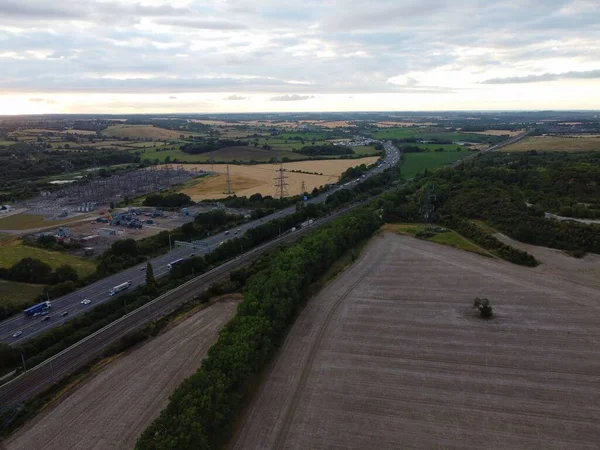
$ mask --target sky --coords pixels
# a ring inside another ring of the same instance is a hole
[[[351,0],[142,0],[66,1],[49,0],[0,0],[0,114],[83,113],[194,113],[320,111],[600,109],[600,0]]]

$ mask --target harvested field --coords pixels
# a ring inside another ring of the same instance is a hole
[[[7,450],[26,449],[46,450],[85,449],[132,449],[138,437],[167,404],[169,395],[184,379],[196,371],[208,350],[217,339],[219,330],[235,313],[237,301],[225,300],[214,304],[188,318],[170,330],[137,349],[108,364],[53,408],[40,416],[5,442]]]
[[[502,136],[507,135],[511,136],[511,137],[519,134],[523,132],[524,130],[513,131],[509,130],[487,130],[478,132],[470,131],[467,133],[474,134],[480,134],[498,136]]]
[[[490,258],[407,237],[385,233],[373,239],[357,262],[314,298],[310,300],[289,333],[277,357],[248,408],[229,447],[236,449],[403,449],[420,448],[525,449],[596,449],[600,432],[600,291]],[[476,296],[490,298],[496,317],[488,322],[477,317],[470,305]]]
[[[532,254],[542,264],[535,268],[531,269],[542,274],[548,274],[568,281],[593,287],[600,289],[600,255],[592,254],[588,254],[582,258],[576,258],[572,257],[560,250],[527,244],[512,239],[501,233],[497,233],[493,235],[504,243]]]
[[[590,151],[600,150],[600,138],[596,137],[573,137],[541,136],[529,136],[514,144],[501,148],[500,151],[505,152],[523,152],[532,150],[541,151],[563,151],[567,152]]]
[[[289,196],[300,194],[302,180],[305,182],[307,190],[312,191],[315,187],[337,182],[341,173],[350,167],[362,164],[372,164],[377,161],[379,157],[368,157],[357,159],[329,160],[292,162],[283,164],[288,185],[287,189]],[[238,196],[249,196],[255,193],[260,193],[264,195],[275,195],[275,177],[280,166],[276,164],[238,165],[229,164],[229,169],[234,192]],[[179,191],[188,194],[195,201],[206,199],[223,198],[226,187],[224,175],[219,177],[201,178]],[[214,171],[220,174],[225,174],[227,170],[227,165],[221,164],[214,164]],[[189,168],[195,168],[207,171],[211,170],[211,164],[185,165]],[[299,170],[312,173],[293,173],[292,170]]]
[[[182,132],[178,130],[177,131],[146,125],[116,125],[114,126],[110,126],[100,133],[106,136],[113,137],[144,138],[161,139],[178,139],[182,134],[189,135],[199,135],[198,133],[187,131]]]
[[[428,122],[401,122],[403,121],[395,122],[383,121],[381,122],[376,122],[375,125],[380,128],[401,127],[415,127],[434,126],[438,123]]]

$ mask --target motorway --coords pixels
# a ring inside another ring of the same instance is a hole
[[[110,299],[108,292],[111,288],[126,281],[131,281],[131,289],[144,284],[146,275],[144,269],[148,263],[144,263],[105,278],[64,296],[51,300],[51,307],[50,320],[42,322],[40,317],[30,317],[20,314],[7,319],[0,323],[0,342],[11,344],[23,342],[92,309],[98,304]],[[234,236],[235,229],[231,229],[228,235],[224,232],[202,239],[197,248],[177,247],[162,255],[150,260],[154,270],[155,279],[164,276],[169,272],[167,265],[176,259],[190,257],[192,252],[197,256],[203,255],[211,251],[222,242],[240,236],[249,229],[260,225],[268,221],[294,213],[297,209],[294,205],[259,219],[239,226],[240,231]],[[377,174],[399,162],[400,156],[399,150],[389,142],[384,142],[385,156],[381,164],[370,171],[365,178]],[[361,180],[356,180],[340,186],[336,186],[329,191],[307,201],[307,203],[323,203],[328,196],[339,190],[352,187]],[[91,302],[86,305],[80,302],[86,298]],[[18,330],[23,332],[17,337],[12,337]],[[67,316],[61,317],[62,312],[68,312]]]

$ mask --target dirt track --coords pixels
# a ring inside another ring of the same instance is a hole
[[[378,449],[443,448],[528,449],[535,448],[596,449],[600,440],[600,290],[510,264],[404,236],[387,234],[374,238],[358,262],[311,300],[290,332],[272,368],[248,410],[230,447],[236,449]],[[489,322],[477,318],[470,306],[475,296],[489,297],[497,317]]]
[[[64,450],[73,449],[132,449],[139,435],[167,404],[169,395],[184,379],[195,371],[217,337],[218,331],[235,313],[237,301],[227,300],[215,304],[195,314],[162,335],[105,367],[54,408],[11,437],[5,444],[8,450],[25,449],[29,450],[48,449]]]

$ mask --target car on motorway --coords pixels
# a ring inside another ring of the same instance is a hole
[[[70,313],[67,311],[65,311],[61,313],[61,317],[64,317],[68,315]]]
[[[227,230],[223,233],[226,235],[230,234],[229,233],[229,230]]]
[[[87,299],[85,299],[81,301],[81,304],[86,305],[90,304],[91,302],[91,300]]]
[[[139,269],[141,271],[145,271],[146,270],[146,266],[144,266]]]
[[[195,255],[195,253],[191,253],[190,256],[190,257],[194,257]]]
[[[49,312],[47,311],[44,311],[40,312],[41,317],[42,316],[45,316],[49,314]]]
[[[22,335],[24,333],[20,330],[16,332],[12,335],[14,337],[12,338],[16,338]]]
[[[40,322],[44,322],[50,320],[51,317],[50,316],[46,316],[40,320],[42,321]]]

